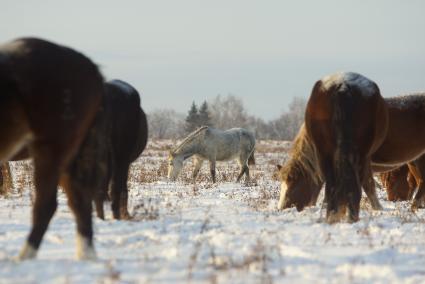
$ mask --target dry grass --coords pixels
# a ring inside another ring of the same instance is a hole
[[[252,208],[257,211],[260,211],[268,209],[271,201],[273,200],[277,200],[279,197],[279,188],[270,184],[263,184],[259,186],[258,196],[252,197],[254,196],[249,196],[247,200],[248,205]]]
[[[146,199],[148,200],[143,200],[139,203],[133,206],[133,221],[150,220],[157,220],[159,217],[159,206],[158,202],[153,200],[150,198]]]
[[[5,196],[6,196],[12,192],[13,190],[13,183],[12,179],[10,166],[9,163],[4,163],[1,168],[0,185],[0,195]]]
[[[6,196],[13,194],[17,194],[21,195],[24,191],[29,189],[33,192],[34,187],[33,180],[33,167],[32,162],[28,161],[19,161],[17,162],[9,162],[9,169],[4,169],[3,171],[4,179],[3,188],[0,187],[0,195]]]

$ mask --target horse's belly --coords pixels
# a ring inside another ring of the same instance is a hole
[[[389,167],[401,165],[407,163],[416,159],[420,156],[425,152],[425,148],[421,147],[403,147],[394,147],[390,149],[388,148],[381,148],[376,152],[372,156],[372,166]]]
[[[224,153],[220,155],[218,155],[216,156],[216,160],[219,161],[229,161],[234,159],[238,157],[238,153]]]

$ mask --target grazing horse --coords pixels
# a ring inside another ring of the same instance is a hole
[[[216,180],[216,161],[223,161],[237,159],[241,169],[237,179],[238,183],[244,174],[246,175],[246,180],[249,181],[249,170],[248,165],[255,164],[254,154],[255,144],[255,136],[249,131],[242,128],[235,128],[224,131],[212,128],[207,126],[204,126],[192,132],[180,145],[170,151],[169,156],[168,178],[174,181],[178,176],[183,166],[183,162],[191,156],[195,155],[195,168],[193,174],[194,183],[204,160],[209,160],[212,179],[215,184]]]
[[[347,206],[349,213],[348,218],[350,222],[358,222],[361,196],[361,185],[366,182],[371,175],[370,161],[372,155],[381,145],[385,138],[388,126],[388,113],[386,105],[377,85],[369,79],[359,74],[358,73],[339,73],[328,76],[316,82],[306,107],[305,118],[305,128],[316,150],[319,168],[326,183],[325,188],[325,198],[327,202],[327,222],[331,223],[338,222],[345,215]]]
[[[49,223],[57,207],[57,187],[60,179],[65,179],[64,188],[68,198],[68,203],[76,218],[77,226],[77,257],[81,259],[95,258],[91,213],[91,205],[94,193],[88,183],[92,174],[92,165],[80,166],[85,164],[79,159],[75,159],[93,122],[103,95],[103,79],[96,65],[82,54],[69,48],[36,38],[22,38],[0,46],[0,132],[3,136],[0,140],[0,163],[10,159],[22,149],[26,147],[34,163],[35,200],[33,209],[32,228],[26,243],[19,255],[19,259],[27,259],[35,257]],[[78,172],[78,179],[70,179],[70,174]]]
[[[408,165],[403,165],[403,166],[394,170],[387,172],[380,173],[379,177],[383,186],[385,187],[389,201],[405,201],[411,199],[416,188],[416,183],[415,179],[413,175],[410,171]]]
[[[408,162],[409,171],[413,175],[417,188],[417,192],[412,203],[412,209],[420,208],[424,207],[425,187],[423,180],[425,173],[425,155],[421,156],[425,151],[425,131],[421,128],[425,123],[425,93],[419,93],[385,99],[389,116],[388,131],[385,139],[383,143],[372,156],[372,168],[373,172],[386,172],[397,168]],[[280,196],[279,209],[287,208],[294,205],[301,210],[305,206],[316,203],[314,197],[323,184],[324,180],[319,171],[314,171],[307,172],[301,167],[295,167],[291,166],[300,158],[296,155],[292,155],[291,159],[285,166],[280,168],[280,172],[283,189]],[[372,174],[369,175],[368,182],[362,185],[367,193],[375,194]],[[318,163],[315,154],[308,156],[311,163]],[[308,147],[302,146],[300,152],[308,152]],[[315,180],[319,182],[311,186],[308,185]],[[303,169],[302,174],[299,174],[299,168]],[[301,128],[299,134],[302,136],[303,129]],[[298,143],[295,140],[294,147]],[[302,194],[298,192],[302,189]],[[310,137],[306,137],[307,141]]]
[[[277,166],[281,182],[281,188],[278,209],[281,210],[295,206],[298,211],[302,211],[306,206],[312,206],[316,204],[320,192],[325,182],[323,177],[320,171],[315,148],[306,132],[305,126],[303,123],[294,141],[290,154],[290,159],[284,166],[278,165]],[[362,185],[364,190],[371,205],[374,210],[381,210],[382,208],[377,196],[373,179],[365,178]]]
[[[103,133],[98,133],[104,137],[104,141],[108,146],[102,159],[107,165],[106,174],[103,180],[103,184],[97,192],[96,201],[96,209],[99,218],[104,219],[103,201],[105,200],[107,194],[109,183],[111,187],[112,210],[114,218],[118,219],[123,218],[130,218],[127,207],[128,195],[127,181],[130,164],[135,161],[145,148],[147,143],[148,129],[146,116],[140,105],[140,96],[136,89],[127,83],[120,80],[113,80],[105,83],[105,92],[103,112],[103,119],[108,126]]]

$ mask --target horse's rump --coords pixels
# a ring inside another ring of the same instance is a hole
[[[343,73],[324,78],[316,83],[308,102],[305,117],[306,129],[314,144],[322,173],[326,181],[326,189],[325,196],[328,202],[327,215],[329,223],[341,219],[347,205],[350,210],[350,220],[355,222],[358,218],[358,213],[361,195],[361,185],[365,177],[370,170],[370,156],[381,144],[385,137],[388,120],[388,114],[383,100],[375,83],[358,74],[352,73]]]

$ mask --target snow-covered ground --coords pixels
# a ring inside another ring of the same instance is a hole
[[[107,221],[95,219],[95,243],[99,260],[91,262],[74,260],[75,250],[75,224],[63,193],[59,195],[60,204],[46,234],[37,259],[20,262],[13,261],[30,230],[31,210],[30,183],[26,174],[30,166],[19,161],[12,165],[15,187],[23,188],[23,192],[0,198],[0,283],[313,283],[400,283],[425,283],[425,209],[414,213],[409,210],[409,204],[387,202],[385,192],[379,191],[384,210],[379,212],[372,211],[367,203],[362,201],[361,221],[354,224],[342,223],[331,226],[323,222],[324,211],[319,204],[300,213],[293,209],[280,212],[276,210],[279,186],[279,182],[272,178],[275,164],[286,160],[286,150],[291,146],[284,142],[260,142],[257,148],[255,169],[251,171],[255,181],[249,186],[233,182],[237,175],[235,162],[218,164],[218,184],[209,183],[208,169],[206,163],[196,185],[190,184],[191,164],[186,165],[182,176],[177,183],[169,183],[165,181],[167,147],[174,141],[153,141],[140,159],[133,165],[130,178],[130,210],[134,217],[133,221],[117,221],[111,219],[111,212],[107,211]]]

